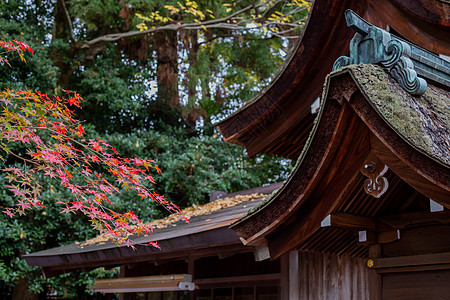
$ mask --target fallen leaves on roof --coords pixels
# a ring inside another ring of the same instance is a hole
[[[231,207],[246,201],[258,199],[265,195],[259,194],[252,194],[250,195],[239,195],[232,197],[228,197],[221,199],[202,205],[194,205],[190,207],[186,208],[182,210],[182,214],[172,214],[167,217],[163,219],[156,220],[150,223],[154,228],[164,228],[172,225],[178,221],[183,220],[183,214],[189,221],[192,217],[209,214],[216,211],[229,207]]]
[[[266,195],[256,193],[255,194],[245,195],[237,195],[233,197],[227,197],[220,199],[214,201],[203,205],[194,205],[190,207],[186,208],[182,210],[182,214],[172,214],[162,219],[155,220],[149,223],[152,227],[158,229],[165,228],[171,226],[176,226],[176,222],[184,220],[183,216],[188,220],[194,217],[213,213],[222,209],[234,206],[246,201],[254,201],[261,198]],[[103,244],[109,240],[108,235],[103,234],[91,239],[90,239],[81,244],[78,242],[74,243],[79,244],[81,248],[88,245],[99,244]]]

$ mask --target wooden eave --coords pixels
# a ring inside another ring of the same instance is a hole
[[[430,198],[450,209],[450,167],[415,147],[396,131],[382,116],[364,92],[350,69],[335,72],[330,77],[325,88],[324,99],[318,121],[297,166],[286,183],[271,200],[266,203],[258,210],[231,226],[246,245],[268,245],[272,259],[276,258],[295,248],[301,248],[304,243],[316,242],[318,238],[310,239],[314,234],[322,234],[321,223],[328,215],[341,209],[345,203],[358,203],[358,207],[366,207],[372,214],[364,210],[356,211],[358,215],[371,217],[380,210],[375,205],[386,205],[397,197]],[[360,171],[369,155],[374,155],[388,166],[390,179],[393,184],[382,198],[376,199],[366,194],[362,188],[363,177]],[[338,228],[327,232],[343,239],[351,238]],[[351,249],[356,256],[363,255],[366,250],[361,247]],[[396,212],[394,207],[392,213]]]
[[[252,247],[244,247],[235,232],[228,228],[230,224],[236,221],[252,207],[260,202],[261,198],[254,201],[245,201],[237,205],[208,214],[198,216],[191,218],[190,223],[179,221],[171,226],[156,230],[149,236],[137,236],[131,237],[136,244],[137,251],[123,245],[119,246],[110,242],[104,242],[84,245],[80,244],[72,244],[29,254],[22,257],[29,265],[42,267],[45,276],[50,277],[80,269],[86,271],[100,267],[109,268],[122,265],[143,262],[158,262],[170,259],[174,260],[179,259],[197,258],[207,256],[225,256],[233,254],[253,251]],[[143,246],[153,241],[157,241],[160,249],[150,246]]]
[[[440,25],[445,26],[450,26],[450,20],[449,5],[448,1],[424,0],[417,0],[413,2],[406,0],[396,0],[391,2],[412,16],[420,19],[432,24]]]
[[[387,24],[399,34],[413,43],[438,54],[450,55],[450,25],[449,18],[450,4],[436,0],[420,0],[411,5],[409,1],[399,0],[368,0],[364,1],[348,0],[316,0],[311,8],[309,20],[299,41],[283,67],[275,76],[270,86],[236,112],[217,125],[225,141],[242,145],[247,148],[248,156],[252,157],[259,153],[270,153],[291,158],[297,158],[312,126],[314,117],[311,113],[311,105],[320,95],[325,77],[331,70],[334,62],[339,56],[347,55],[348,45],[354,33],[348,29],[345,23],[344,14],[345,9],[351,9],[371,23],[381,28],[386,28]]]

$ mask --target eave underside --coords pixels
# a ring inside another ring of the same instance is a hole
[[[295,159],[305,142],[304,136],[308,134],[314,119],[310,111],[310,107],[320,94],[325,76],[331,71],[334,62],[340,55],[347,55],[348,44],[354,33],[345,25],[344,14],[345,9],[351,9],[376,26],[384,29],[388,25],[399,34],[413,43],[438,54],[450,55],[450,28],[448,12],[450,5],[436,0],[423,0],[408,8],[403,0],[360,1],[346,0],[324,1],[316,0],[312,9],[308,23],[292,58],[267,89],[228,118],[217,125],[224,137],[225,141],[246,146],[250,158],[259,153],[270,153]],[[285,141],[290,137],[300,137],[295,141]]]
[[[390,186],[386,194],[377,199],[367,194],[364,190],[364,181],[368,178],[360,173],[357,178],[353,183],[349,193],[330,214],[344,214],[352,216],[365,217],[376,219],[393,215],[417,212],[425,212],[429,211],[429,199],[412,188],[390,170],[386,176]],[[298,246],[298,250],[326,253],[334,253],[340,255],[345,255],[359,257],[368,257],[368,247],[358,241],[358,232],[365,228],[357,228],[349,229],[330,226],[331,227],[321,227]]]
[[[109,249],[99,250],[88,253],[76,253],[65,255],[57,255],[42,257],[27,258],[28,263],[32,265],[40,265],[46,277],[50,277],[78,270],[88,271],[100,267],[111,268],[127,264],[145,262],[161,262],[166,260],[185,259],[196,257],[223,255],[227,255],[237,253],[250,252],[254,249],[250,247],[244,247],[234,233],[229,229],[227,227],[196,235],[192,235],[171,240],[159,241],[160,247],[165,250],[156,249],[150,246],[138,246],[136,251],[126,248],[120,247]]]
[[[335,247],[337,252],[358,256],[366,255],[366,250],[360,244],[348,242],[354,232],[343,234],[340,229],[321,229],[321,221],[328,215],[334,212],[353,213],[363,217],[369,217],[399,213],[411,208],[407,205],[421,205],[429,199],[433,199],[446,207],[450,207],[450,169],[413,146],[395,131],[380,115],[361,90],[349,71],[334,74],[330,81],[326,100],[313,136],[304,155],[288,181],[275,197],[259,210],[233,226],[240,237],[249,245],[269,245],[271,257],[275,258],[292,249],[297,248],[314,251],[326,251],[326,247]],[[361,185],[362,176],[360,172],[370,155],[374,155],[387,165],[391,182],[387,193],[378,199],[366,194]],[[344,241],[340,243],[332,238],[341,235]]]
[[[129,263],[138,263],[144,261],[162,261],[168,259],[185,259],[192,257],[214,255],[228,255],[232,253],[253,250],[243,246],[235,232],[228,228],[230,224],[240,218],[246,211],[259,203],[263,198],[256,198],[212,212],[192,217],[188,223],[183,220],[170,224],[170,226],[157,228],[150,236],[132,236],[131,238],[135,243],[136,251],[129,247],[116,245],[109,241],[93,240],[83,243],[77,243],[33,253],[23,256],[28,264],[42,267],[46,276],[53,276],[79,269],[90,270],[99,267],[113,267]],[[278,185],[274,184],[267,187],[243,191],[248,193],[261,192],[270,192]],[[157,241],[160,249],[150,246],[143,246],[149,243]]]

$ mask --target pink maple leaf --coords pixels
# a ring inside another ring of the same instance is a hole
[[[147,246],[152,246],[156,248],[161,249],[157,242],[150,242],[147,244],[144,245]]]
[[[7,208],[3,211],[2,212],[6,214],[11,218],[12,218],[16,215],[13,213],[13,209],[11,208]]]
[[[136,250],[136,248],[129,239],[124,239],[123,241],[126,246],[132,248],[134,250]]]
[[[26,201],[26,202],[23,200],[21,200],[17,205],[19,206],[21,210],[25,211],[27,209],[31,209],[31,207],[29,201]]]
[[[45,175],[46,175],[50,177],[51,178],[56,178],[56,174],[54,170],[55,169],[53,169],[49,167],[47,167],[46,169],[45,167],[44,174]]]
[[[82,192],[81,191],[78,186],[71,184],[70,183],[67,187],[71,192],[72,193],[76,195],[78,195]]]
[[[77,201],[76,202],[72,202],[73,205],[71,206],[77,210],[80,210],[84,207],[82,203]]]

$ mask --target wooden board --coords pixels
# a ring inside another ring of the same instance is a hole
[[[383,288],[383,300],[450,300],[450,270],[445,270],[443,271],[436,271],[414,272],[390,274],[385,274],[382,276]]]
[[[369,299],[368,282],[368,270],[365,266],[365,261],[362,259],[352,258],[344,256],[339,256],[331,254],[319,254],[317,253],[299,252],[299,270],[300,292],[297,299],[308,300],[334,300],[338,299],[353,300]]]
[[[382,248],[383,257],[393,257],[411,255],[445,252],[450,252],[450,225],[437,225],[433,226],[414,228],[401,231],[401,237],[398,241],[388,244],[383,245]]]

